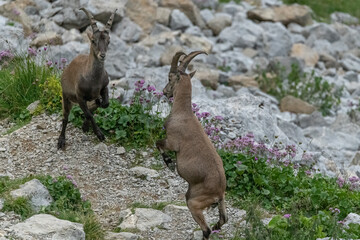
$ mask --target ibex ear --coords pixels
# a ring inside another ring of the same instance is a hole
[[[197,70],[194,71],[189,74],[190,75],[190,79],[191,78],[195,75],[196,71]]]
[[[87,35],[90,41],[93,41],[93,34],[91,32],[87,31]]]

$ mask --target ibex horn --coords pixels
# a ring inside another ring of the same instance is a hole
[[[78,9],[84,11],[87,16],[89,19],[91,23],[91,26],[93,30],[93,34],[94,33],[98,31],[100,30],[98,28],[95,20],[91,13],[90,13],[84,8],[82,8]]]
[[[178,53],[177,51],[173,58],[171,64],[170,72],[168,73],[177,73],[178,68],[178,64],[179,58],[183,55],[187,55],[183,52],[179,51]]]
[[[207,55],[208,54],[204,51],[195,51],[193,52],[192,52],[185,57],[180,64],[178,68],[179,71],[185,72],[188,65],[194,57],[195,57],[200,54],[205,54]]]
[[[115,10],[110,17],[106,25],[105,30],[105,31],[109,33],[114,19],[115,14],[117,10],[116,8]]]

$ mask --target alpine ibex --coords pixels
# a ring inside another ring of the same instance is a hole
[[[73,103],[78,103],[84,114],[85,118],[82,128],[84,132],[88,132],[90,123],[91,123],[94,132],[100,141],[105,139],[104,135],[96,124],[93,116],[93,112],[98,107],[106,108],[109,104],[109,96],[107,86],[109,82],[108,75],[104,68],[104,63],[110,39],[109,35],[116,10],[114,12],[110,17],[103,31],[100,31],[93,16],[84,8],[80,8],[80,10],[84,11],[91,23],[92,33],[87,33],[90,40],[90,53],[87,55],[79,55],[71,61],[64,71],[61,78],[62,92],[63,101],[62,99],[63,112],[62,129],[58,141],[58,148],[64,149],[65,145],[65,133],[69,114],[72,107]],[[93,101],[92,105],[89,103]]]
[[[164,95],[169,98],[174,96],[174,103],[170,114],[165,124],[166,134],[166,138],[157,142],[156,145],[162,154],[165,162],[168,165],[170,161],[164,150],[176,151],[176,164],[179,175],[189,183],[186,199],[187,205],[194,219],[201,227],[203,234],[203,239],[209,239],[211,231],[203,215],[203,210],[211,206],[218,205],[219,213],[219,220],[212,230],[219,230],[223,224],[227,222],[227,217],[225,205],[225,199],[226,179],[222,161],[215,148],[206,134],[197,118],[192,111],[191,98],[192,90],[191,79],[194,75],[195,71],[189,74],[185,73],[187,66],[192,59],[199,54],[206,53],[201,51],[195,51],[187,55],[182,52],[177,52],[172,60],[168,83],[163,90]],[[186,55],[181,62],[178,67],[179,58],[183,55]]]

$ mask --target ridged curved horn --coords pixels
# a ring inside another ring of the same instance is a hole
[[[183,52],[179,51],[178,53],[177,51],[173,58],[171,64],[170,72],[168,73],[177,73],[178,68],[178,64],[179,58],[183,55],[187,55]]]
[[[114,18],[115,14],[117,10],[116,8],[115,10],[110,17],[105,27],[104,31],[108,32],[109,34]]]
[[[98,28],[95,20],[91,13],[90,13],[84,8],[82,8],[78,9],[84,11],[87,16],[89,19],[91,23],[91,26],[93,30],[93,34],[94,33],[98,31],[100,30]]]
[[[192,52],[185,57],[182,61],[178,68],[179,71],[185,72],[188,65],[194,57],[195,57],[200,54],[206,54],[206,55],[208,54],[204,51],[195,51],[193,52]]]

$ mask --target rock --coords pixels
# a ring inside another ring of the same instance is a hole
[[[305,136],[312,138],[312,145],[323,151],[326,149],[338,151],[341,150],[356,151],[360,144],[360,140],[355,137],[345,133],[338,133],[327,127],[309,127],[303,130]]]
[[[141,27],[146,33],[150,33],[150,32],[154,25],[156,20],[157,12],[157,5],[155,1],[153,0],[130,0],[132,1],[127,1],[126,6],[126,15],[133,21]]]
[[[340,37],[336,30],[329,25],[324,23],[318,23],[320,24],[315,24],[307,28],[303,33],[306,38],[307,36],[307,43],[306,45],[310,46],[317,40],[326,40],[330,43],[336,42],[336,41],[340,40]]]
[[[140,238],[136,234],[128,232],[119,232],[121,233],[108,232],[106,235],[105,240],[137,240]]]
[[[73,28],[80,29],[88,25],[89,25],[89,20],[87,16],[86,16],[84,12],[79,10],[79,6],[75,8],[67,6],[69,7],[64,7],[60,9],[60,11],[56,13],[57,14],[49,18],[60,26],[61,26],[66,29],[69,30]],[[90,12],[92,11],[88,9]],[[110,15],[109,13],[108,18]]]
[[[196,5],[198,8],[202,9],[207,8],[216,9],[216,8],[219,4],[218,0],[209,0],[203,1],[205,0],[193,0],[193,1]]]
[[[38,100],[32,103],[26,108],[29,112],[31,114],[33,114],[39,105],[40,103],[40,101]]]
[[[347,226],[352,223],[355,224],[360,224],[360,215],[359,215],[355,213],[349,213],[345,219],[343,220],[344,224],[345,225]]]
[[[335,58],[329,54],[323,52],[319,54],[319,60],[325,64],[326,68],[336,68],[338,64]]]
[[[29,199],[32,207],[34,211],[38,212],[43,206],[49,206],[53,200],[45,186],[37,179],[32,179],[34,180],[29,181],[22,185],[20,185],[20,188],[12,191],[11,190],[10,194],[13,198],[24,197]]]
[[[155,178],[159,176],[158,172],[156,170],[150,169],[143,167],[137,166],[139,167],[134,167],[130,169],[130,170],[134,176],[138,177]]]
[[[248,18],[254,20],[263,21],[280,22],[286,25],[292,23],[296,23],[302,26],[308,25],[312,23],[312,16],[311,18],[312,13],[311,9],[307,6],[294,4],[295,5],[282,5],[277,7],[267,8],[256,8],[249,11],[247,13]]]
[[[18,2],[15,2],[11,1],[13,2],[8,2],[2,5],[0,5],[0,15],[1,15],[19,23],[23,26],[23,31],[26,37],[32,33],[32,26],[33,24],[31,18],[24,12],[22,7],[20,6]],[[7,39],[9,36],[3,34],[2,32],[2,36],[7,36]]]
[[[144,38],[140,43],[140,45],[151,47],[158,44],[159,45],[164,45],[165,43],[172,44],[174,43],[176,39],[174,38],[180,34],[180,31],[171,31],[169,32],[162,32],[158,34],[149,36]]]
[[[205,24],[201,17],[199,10],[194,3],[190,0],[160,0],[158,4],[162,7],[166,7],[172,9],[177,9],[184,13],[190,20],[193,24],[199,26],[200,28],[204,28]]]
[[[264,29],[263,40],[264,46],[263,50],[269,57],[286,56],[288,55],[291,49],[292,45],[291,41],[291,37],[289,33],[285,27],[279,23],[276,23],[264,22],[260,24],[263,29]]]
[[[126,151],[124,147],[118,147],[116,151],[117,154],[120,155],[126,153]]]
[[[304,144],[309,142],[305,137],[303,133],[301,128],[294,124],[290,122],[282,120],[278,118],[277,123],[278,123],[278,127],[288,136],[291,141],[292,141],[297,145]],[[305,149],[308,150],[310,149]]]
[[[171,217],[158,210],[151,209],[145,208],[136,208],[135,210],[135,214],[131,215],[125,219],[124,220],[119,226],[122,229],[134,229],[136,228],[140,230],[140,231],[144,231],[150,228],[163,225],[163,224],[171,221]]]
[[[360,153],[358,150],[354,156],[350,164],[350,166],[359,166],[360,164]],[[1,210],[1,206],[0,208]]]
[[[244,18],[246,18],[246,11],[244,6],[239,4],[237,4],[233,2],[229,2],[229,3],[223,5],[222,10],[224,12],[233,16],[237,15],[240,11],[243,15],[244,13]]]
[[[184,51],[184,48],[179,45],[172,45],[168,47],[167,47],[163,53],[162,54],[160,60],[160,64],[164,66],[170,65],[173,57],[176,52],[180,51]]]
[[[150,34],[152,36],[158,35],[165,32],[171,32],[171,29],[161,24],[156,23]]]
[[[189,48],[207,52],[208,53],[210,53],[212,49],[212,43],[208,40],[206,38],[198,37],[188,34],[185,33],[181,35],[180,38],[181,43],[189,47]]]
[[[0,213],[2,209],[4,204],[4,199],[0,198]]]
[[[231,15],[226,14],[222,13],[223,14],[218,14],[213,18],[209,21],[208,20],[207,24],[212,31],[213,31],[214,35],[218,35],[224,28],[231,25],[232,19]]]
[[[357,57],[352,54],[347,54],[340,62],[341,66],[346,70],[358,72],[360,73],[360,58]]]
[[[164,24],[162,25],[168,26],[170,22],[170,16],[172,12],[170,9],[161,7],[158,7],[157,10],[156,17],[156,21],[159,23]]]
[[[138,42],[143,35],[143,32],[141,27],[129,19],[130,18],[125,17],[120,23],[116,24],[113,28],[114,33],[118,36],[123,40],[127,42]]]
[[[104,143],[102,142],[98,144],[94,147],[95,152],[96,151],[103,152],[107,152],[109,151],[107,145]]]
[[[53,62],[57,61],[59,62],[61,58],[66,58],[68,63],[79,54],[82,53],[87,53],[89,50],[89,45],[85,43],[81,43],[72,41],[67,43],[63,45],[52,46],[51,49],[51,55],[50,60],[54,61]]]
[[[187,18],[187,16],[179,10],[178,9],[174,9],[171,14],[170,19],[170,25],[171,29],[176,30],[184,30],[192,25],[191,21]]]
[[[127,4],[128,0],[107,0],[105,5],[103,1],[93,0],[80,0],[80,4],[90,12],[94,17],[97,20],[104,24],[107,23],[108,20],[112,13],[117,9],[113,22],[113,25],[120,21],[125,15],[125,10],[127,10],[125,6]],[[78,2],[76,1],[69,1],[72,2]]]
[[[64,32],[61,37],[62,39],[63,44],[65,44],[72,41],[82,42],[83,41],[83,37],[78,29],[72,28],[74,29],[69,30]]]
[[[317,52],[303,44],[294,44],[292,47],[291,52],[291,56],[294,57],[304,60],[306,66],[313,67],[316,65],[319,59],[319,56]]]
[[[71,240],[85,240],[85,235],[82,224],[69,222],[71,221],[57,219],[53,215],[44,214],[39,214],[31,217],[23,222],[10,227],[11,232],[15,238],[26,239],[41,239],[64,240],[64,239]]]
[[[325,120],[325,119],[319,111],[314,111],[313,113],[309,114],[302,114],[298,115],[298,121],[301,128],[306,128],[312,126],[319,126],[317,127],[324,126],[328,126],[330,125],[328,121]]]
[[[350,82],[358,82],[359,80],[359,74],[352,71],[347,71],[343,77]]]
[[[341,23],[350,25],[354,24],[358,24],[359,23],[359,19],[347,13],[339,12],[333,12],[330,16],[331,23]]]
[[[268,66],[268,69],[266,70],[278,72],[279,68],[279,66],[283,68],[285,72],[281,72],[285,78],[289,75],[292,70],[292,65],[295,65],[299,67],[299,71],[302,72],[303,72],[304,65],[303,61],[300,60],[296,58],[292,57],[282,56],[278,56],[280,57],[276,57],[272,58]]]
[[[218,54],[219,60],[216,64],[217,67],[223,66],[224,67],[230,67],[231,71],[237,73],[244,73],[249,71],[254,63],[252,59],[244,55],[240,52],[232,51],[228,51],[230,52],[226,52]]]
[[[281,99],[280,106],[280,110],[284,112],[285,111],[296,113],[303,113],[310,114],[316,110],[315,107],[306,102],[302,100],[289,95]]]
[[[221,43],[229,42],[234,46],[232,47],[249,48],[255,48],[255,47],[262,38],[262,37],[264,30],[260,26],[256,24],[251,21],[246,20],[241,24],[234,24],[230,27],[225,28],[219,35],[218,40]]]
[[[60,35],[54,32],[48,32],[46,33],[42,33],[38,34],[34,40],[30,43],[31,46],[40,47],[46,45],[62,45],[63,43],[62,39]]]
[[[200,69],[196,69],[196,71],[195,78],[200,80],[203,86],[208,87],[209,87],[214,90],[216,90],[218,86],[219,78],[220,75],[218,70],[209,69],[201,68]]]
[[[204,37],[206,36],[198,26],[190,26],[190,27],[186,29],[184,33],[195,36],[200,37],[206,38]],[[212,35],[212,33],[210,29],[209,31],[211,32],[211,37]]]
[[[207,9],[204,9],[200,11],[200,14],[203,19],[205,22],[206,23],[207,23],[213,19],[215,17],[213,12],[211,10]]]
[[[240,87],[259,87],[258,82],[256,81],[254,76],[249,77],[251,76],[238,75],[234,75],[236,76],[231,76],[228,80],[228,84],[229,86]]]

